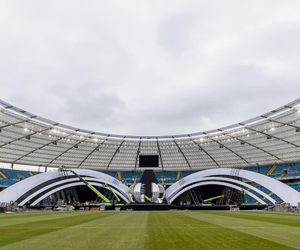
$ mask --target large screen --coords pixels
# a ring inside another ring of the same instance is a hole
[[[150,168],[155,167],[159,167],[159,156],[157,155],[139,155],[139,167],[148,167]]]

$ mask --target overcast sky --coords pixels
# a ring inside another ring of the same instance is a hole
[[[216,128],[257,116],[300,97],[300,1],[254,1],[221,1],[156,0],[116,1],[82,1],[0,0],[0,98],[14,105],[36,114],[58,122],[100,132],[140,135],[158,135],[188,133]]]

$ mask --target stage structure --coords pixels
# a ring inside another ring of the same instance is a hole
[[[115,178],[97,171],[89,170],[72,169],[67,171],[73,172],[76,174],[66,174],[61,171],[52,171],[32,176],[9,187],[0,193],[0,202],[13,202],[20,206],[36,206],[44,199],[54,193],[67,188],[83,185],[87,182],[93,186],[100,187],[111,190],[117,198],[119,197],[123,204],[132,203],[163,203],[172,204],[180,195],[189,190],[198,186],[211,185],[219,185],[229,187],[245,193],[253,198],[260,204],[265,205],[270,204],[274,205],[277,202],[283,202],[292,206],[297,206],[300,201],[300,193],[279,181],[267,176],[253,172],[240,169],[224,168],[218,168],[220,169],[203,170],[185,177],[172,185],[165,191],[162,185],[153,179],[153,175],[146,171],[141,183],[135,183],[128,188],[121,182]],[[267,194],[271,192],[281,199],[276,200]],[[252,183],[259,184],[263,189],[256,188]]]
[[[283,202],[291,205],[292,206],[297,206],[300,201],[300,193],[287,185],[273,178],[254,172],[241,169],[223,168],[216,169],[204,170],[189,175],[178,181],[169,187],[166,191],[166,199],[168,203],[171,203],[183,193],[198,186],[207,185],[217,185],[226,186],[242,191],[252,197],[260,204],[268,204],[262,199],[268,200],[270,204],[275,204],[277,202]],[[282,200],[277,200],[277,201],[270,196],[269,193],[274,194]],[[261,189],[257,188],[252,184],[259,185]]]
[[[25,179],[7,188],[0,193],[0,202],[15,202],[19,206],[27,205],[28,206],[34,206],[54,193],[67,188],[79,186],[85,186],[86,184],[78,178],[78,175],[93,186],[110,190],[120,198],[124,204],[129,203],[129,200],[127,194],[127,187],[121,182],[115,178],[103,173],[97,171],[82,169],[72,169],[77,175],[62,172],[58,170],[42,173]]]

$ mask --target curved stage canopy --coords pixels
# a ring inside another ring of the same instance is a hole
[[[264,205],[269,204],[275,204],[277,201],[266,193],[271,192],[281,199],[280,202],[288,203],[293,206],[297,206],[300,201],[300,193],[285,184],[274,179],[261,174],[240,169],[224,168],[218,168],[216,169],[204,170],[188,175],[172,185],[166,191],[166,200],[170,205],[174,201],[182,194],[195,187],[207,185],[219,185],[231,188],[245,193],[253,198],[259,203]],[[69,171],[65,172],[57,171],[50,171],[30,177],[15,184],[0,192],[0,202],[15,202],[20,206],[27,205],[34,206],[44,199],[54,193],[67,188],[82,185],[86,185],[74,174]],[[97,186],[111,190],[126,203],[129,203],[128,190],[124,184],[115,178],[101,172],[90,170],[76,169],[72,169],[77,174],[94,186]],[[263,187],[263,191],[256,187],[258,185]]]
[[[238,191],[243,192],[244,189],[241,187],[230,183],[217,181],[202,181],[185,188],[184,188],[178,192],[174,198],[174,199],[168,202],[170,205],[173,201],[174,200],[182,194],[191,189],[196,187],[208,185],[217,185],[222,186],[229,187]],[[263,205],[267,205],[267,203],[265,202],[260,198],[251,192],[247,192],[247,194],[253,198],[258,202]]]
[[[240,123],[209,131],[188,134],[168,136],[129,136],[100,133],[76,128],[48,120],[37,116],[4,102],[0,100],[0,162],[51,167],[57,167],[63,165],[69,168],[92,168],[102,170],[137,170],[139,165],[139,154],[159,154],[159,170],[197,170],[220,167],[240,167],[278,163],[300,161],[300,98],[291,103],[255,118]]]
[[[264,204],[261,199],[267,199],[274,205],[276,201],[265,192],[255,187],[260,185],[263,189],[273,193],[283,201],[297,207],[300,202],[300,193],[287,185],[273,178],[255,172],[234,168],[219,168],[217,169],[212,169],[200,171],[189,175],[181,179],[169,187],[166,191],[166,199],[168,203],[171,203],[184,192],[198,186],[213,184],[226,186],[234,188],[238,190],[245,190],[245,193],[252,197],[260,203]],[[261,196],[261,198],[255,196],[254,192]]]
[[[64,175],[64,173],[59,171],[48,171],[50,172],[41,173],[25,179],[11,186],[0,192],[0,202],[8,202],[15,201],[19,206],[26,205],[35,205],[42,200],[52,194],[65,188],[77,186],[81,185],[85,185],[76,175],[72,174]],[[81,169],[72,169],[85,180],[92,184],[93,186],[97,186],[113,190],[125,203],[129,203],[126,186],[121,182],[115,178],[103,173],[97,171]]]

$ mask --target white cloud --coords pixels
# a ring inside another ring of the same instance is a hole
[[[131,134],[167,134],[186,133],[215,128],[244,120],[268,111],[299,97],[300,63],[300,1],[200,1],[19,1],[9,0],[0,2],[0,98],[29,111],[53,120],[71,125],[101,132]]]

